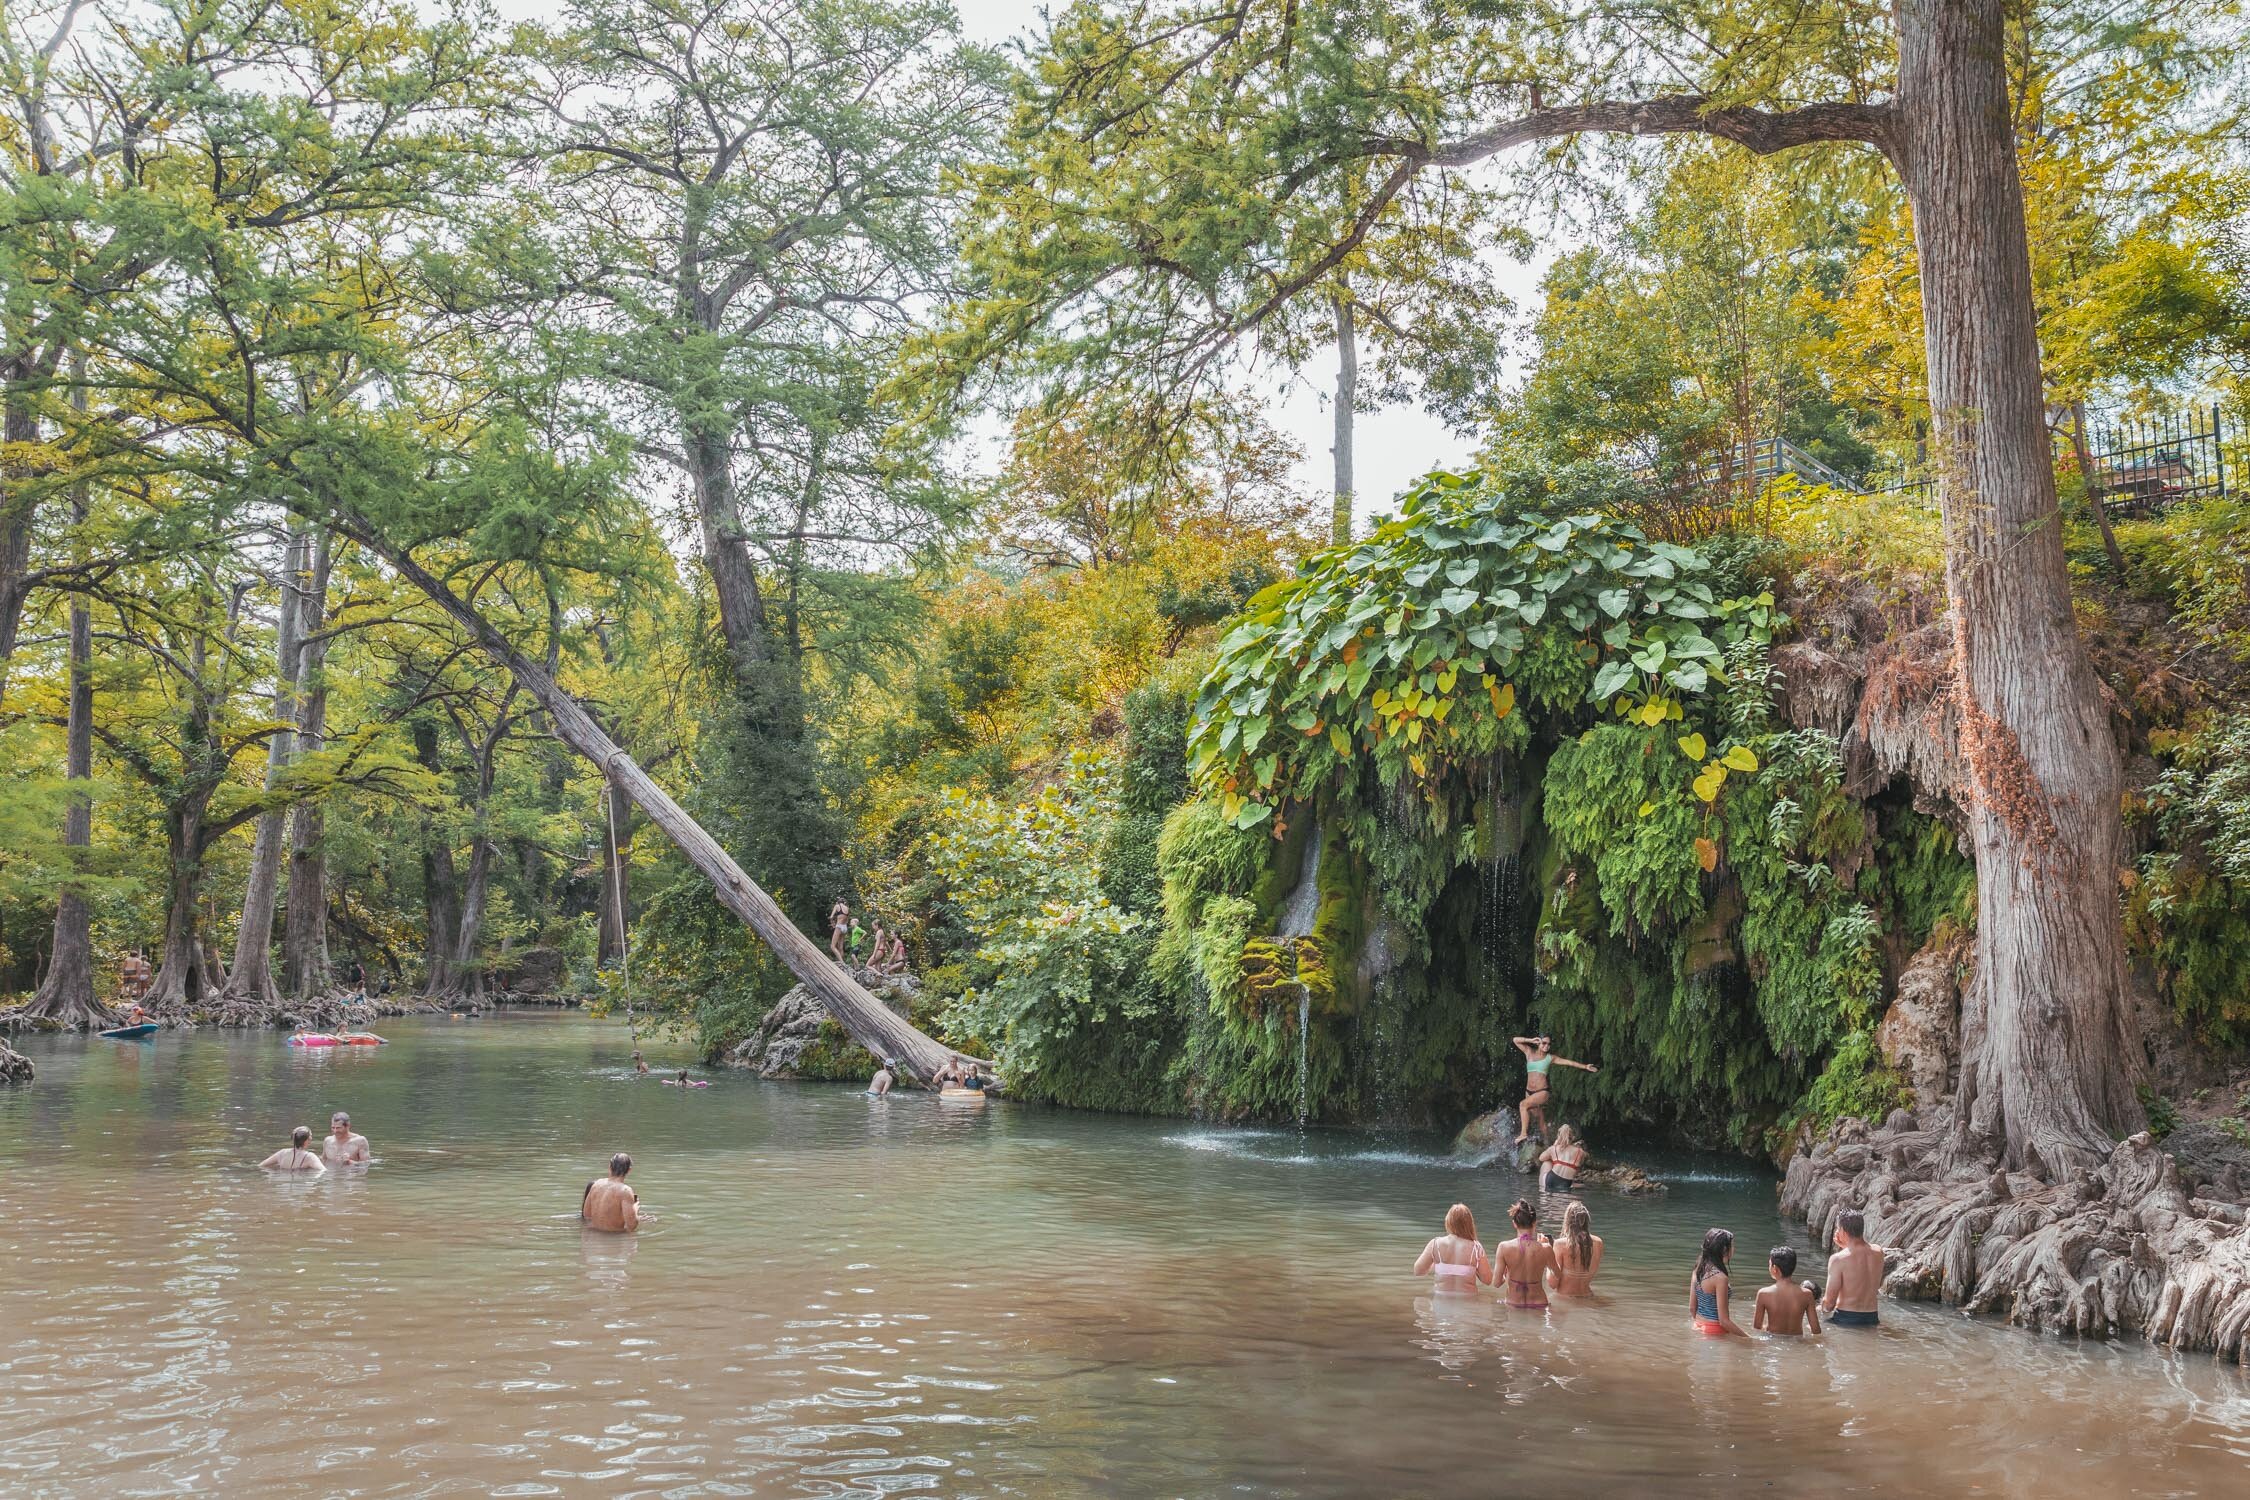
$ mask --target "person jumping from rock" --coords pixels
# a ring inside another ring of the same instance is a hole
[[[1510,1040],[1525,1057],[1527,1073],[1526,1095],[1519,1108],[1520,1129],[1515,1143],[1519,1145],[1531,1135],[1533,1115],[1538,1115],[1540,1132],[1545,1133],[1544,1107],[1551,1091],[1548,1076],[1550,1067],[1556,1063],[1593,1074],[1599,1071],[1596,1067],[1552,1054],[1551,1039],[1545,1036],[1528,1037],[1518,1036]]]

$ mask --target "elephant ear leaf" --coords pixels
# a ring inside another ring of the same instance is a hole
[[[1748,773],[1755,772],[1759,766],[1758,758],[1748,746],[1736,745],[1725,752],[1721,759],[1722,764],[1733,770]]]
[[[1708,837],[1698,837],[1693,841],[1699,867],[1706,872],[1714,871],[1717,863],[1718,851],[1715,842]]]
[[[1682,753],[1690,760],[1700,764],[1707,752],[1707,741],[1701,733],[1691,733],[1678,738],[1677,744]]]

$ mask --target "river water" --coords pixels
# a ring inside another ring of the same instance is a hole
[[[33,1037],[38,1083],[0,1094],[0,1495],[1330,1496],[1503,1494],[2244,1495],[2250,1485],[2250,1379],[2205,1357],[2035,1337],[1930,1308],[1885,1306],[1886,1327],[1803,1343],[1704,1342],[1686,1329],[1684,1283],[1703,1227],[1738,1232],[1742,1318],[1766,1246],[1805,1239],[1775,1216],[1772,1180],[1726,1160],[1655,1160],[1673,1190],[1656,1201],[1588,1194],[1609,1251],[1601,1303],[1536,1316],[1430,1293],[1407,1272],[1449,1202],[1466,1199],[1490,1242],[1520,1179],[1450,1165],[1431,1143],[1110,1118],[1004,1103],[986,1111],[730,1077],[692,1092],[629,1076],[621,1028],[572,1015],[392,1021],[386,1048],[306,1055],[269,1033],[168,1035],[149,1045]],[[338,1106],[373,1140],[375,1165],[309,1182],[271,1179],[249,1165]],[[575,1221],[580,1189],[621,1148],[653,1220],[636,1239],[588,1234]]]

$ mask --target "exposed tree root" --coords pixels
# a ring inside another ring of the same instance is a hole
[[[31,1062],[4,1043],[0,1043],[0,1084],[30,1083],[33,1079],[34,1069]]]
[[[1947,1121],[1925,1128],[1903,1109],[1876,1128],[1848,1119],[1790,1162],[1782,1194],[1783,1212],[1802,1217],[1825,1244],[1840,1212],[1856,1207],[1866,1215],[1868,1238],[1892,1251],[1885,1290],[1898,1297],[1951,1303],[2024,1326],[2095,1336],[2136,1333],[2175,1349],[2206,1350],[2250,1364],[2250,1226],[2245,1226],[2245,1187],[2231,1170],[2213,1184],[2186,1183],[2173,1159],[2142,1132],[2115,1146],[2106,1164],[2058,1183],[1978,1164],[1946,1161]]]

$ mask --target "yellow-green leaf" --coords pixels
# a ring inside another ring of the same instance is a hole
[[[1729,768],[1746,773],[1754,772],[1758,769],[1759,763],[1753,751],[1746,746],[1738,745],[1729,749],[1722,758],[1722,763]]]
[[[1341,758],[1348,758],[1351,750],[1351,741],[1349,736],[1340,725],[1330,725],[1328,729],[1328,738],[1337,756]]]
[[[1655,811],[1657,804],[1653,801],[1643,801],[1638,810],[1638,816],[1644,818],[1648,817]]]
[[[1666,716],[1666,705],[1660,700],[1652,700],[1641,708],[1635,716],[1643,726],[1653,726],[1663,721]]]
[[[1709,803],[1714,801],[1726,777],[1725,768],[1717,763],[1706,767],[1694,780],[1692,789],[1697,797],[1704,802]]]
[[[1503,719],[1509,716],[1515,704],[1515,690],[1511,682],[1500,686],[1494,695],[1494,704],[1496,716]]]
[[[1699,732],[1679,737],[1677,743],[1682,753],[1690,760],[1700,763],[1706,754],[1707,744],[1705,737]]]

